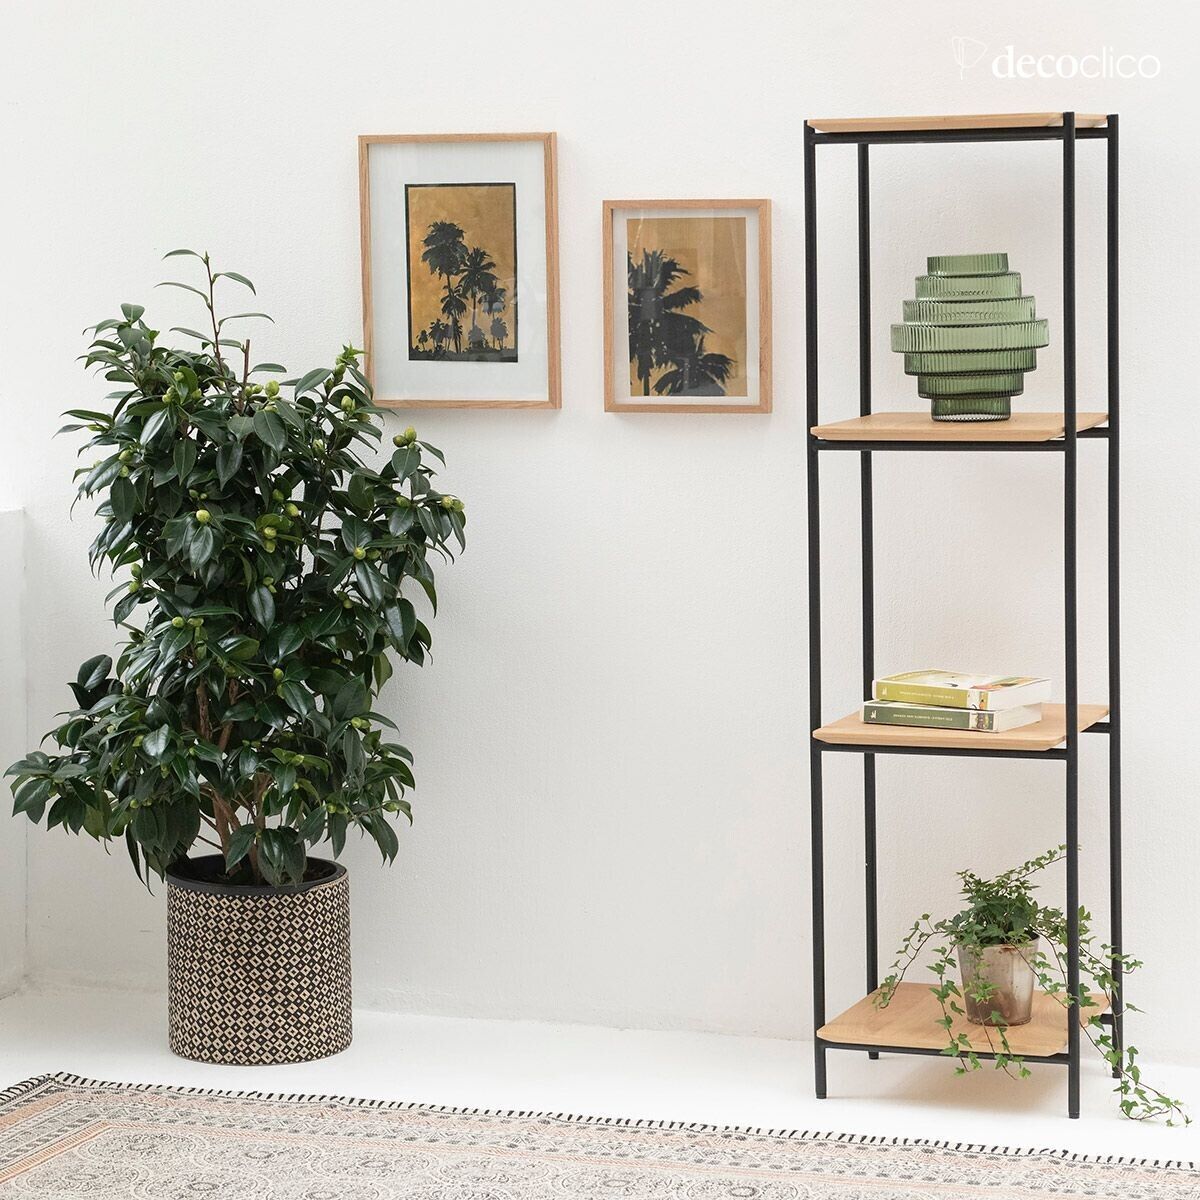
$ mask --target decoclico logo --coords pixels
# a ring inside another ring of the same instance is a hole
[[[1020,53],[1013,44],[1008,44],[990,60],[992,73],[998,79],[1026,80],[1033,79],[1154,79],[1162,73],[1162,63],[1154,54],[1119,53],[1111,47],[1101,47],[1098,51],[1081,54],[1044,54]],[[962,77],[984,59],[988,49],[986,44],[974,37],[956,36],[951,39],[952,55]]]

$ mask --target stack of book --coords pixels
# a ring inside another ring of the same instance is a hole
[[[1001,733],[1036,723],[1042,718],[1042,703],[1050,698],[1051,680],[1041,677],[1021,676],[981,675],[940,670],[921,670],[882,677],[873,681],[872,698],[864,703],[862,719],[867,724],[884,724],[993,733]]]

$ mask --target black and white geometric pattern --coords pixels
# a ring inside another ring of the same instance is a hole
[[[178,1056],[215,1064],[258,1065],[305,1062],[345,1050],[352,1038],[349,876],[341,869],[336,877],[298,891],[217,891],[192,888],[168,878],[167,890],[169,1047]]]

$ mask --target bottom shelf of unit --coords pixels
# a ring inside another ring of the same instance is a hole
[[[942,1017],[941,1007],[927,984],[901,983],[887,1007],[877,1009],[870,994],[819,1029],[818,1036],[825,1042],[920,1051],[938,1051],[948,1044],[947,1032],[937,1023]],[[1068,1043],[1066,1011],[1059,999],[1044,992],[1036,992],[1032,1020],[1026,1024],[1006,1031],[1011,1053],[1025,1057],[1052,1057],[1065,1051]],[[952,1033],[965,1033],[972,1048],[979,1053],[993,1053],[1000,1048],[996,1031],[968,1022],[965,1017],[955,1017]],[[1108,1008],[1107,997],[1091,995],[1094,1006],[1078,1013],[1081,1024]]]

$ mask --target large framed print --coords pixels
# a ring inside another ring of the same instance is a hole
[[[559,310],[555,134],[547,134],[362,135],[358,137],[365,362],[379,405],[399,408],[458,407],[560,408]]]
[[[616,412],[771,412],[771,319],[770,200],[689,200],[605,201],[603,207],[605,359],[605,409]]]

